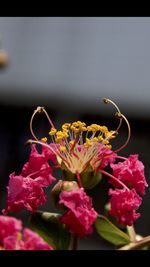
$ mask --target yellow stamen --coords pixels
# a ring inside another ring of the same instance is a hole
[[[71,123],[66,123],[62,125],[62,129],[69,129],[71,125]]]
[[[105,126],[101,126],[100,129],[101,132],[105,134],[108,133],[108,128]]]
[[[91,125],[87,127],[87,131],[88,131],[91,132],[89,131],[95,132],[99,131],[101,127],[100,125],[96,124],[91,124]]]
[[[104,139],[103,142],[103,144],[108,145],[109,143],[109,141]]]
[[[55,128],[51,128],[50,133],[49,131],[49,135],[51,135],[51,136],[56,134],[57,130]]]
[[[98,142],[98,138],[96,137],[95,137],[91,140],[94,142]]]
[[[46,143],[47,142],[47,138],[46,137],[42,137],[44,138],[41,138],[41,141]]]
[[[72,140],[68,143],[71,145],[73,145],[75,141],[76,140]]]
[[[66,147],[65,146],[61,146],[60,145],[59,150],[63,152],[66,151]]]
[[[103,142],[104,140],[105,139],[101,136],[98,136],[99,141]]]

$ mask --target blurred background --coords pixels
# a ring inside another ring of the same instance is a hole
[[[36,106],[44,106],[57,127],[64,123],[79,120],[89,123],[99,123],[114,129],[118,122],[114,117],[115,109],[110,105],[104,105],[100,99],[105,96],[110,98],[118,104],[121,110],[127,117],[131,125],[132,133],[130,143],[119,155],[126,155],[138,153],[145,166],[145,173],[149,184],[150,180],[150,162],[149,158],[150,150],[150,64],[150,18],[114,17],[84,18],[76,17],[34,17],[18,17],[14,18],[8,17],[0,17],[0,49],[4,49],[9,56],[8,65],[0,68],[0,113],[1,117],[0,130],[0,210],[5,207],[6,190],[9,174],[14,171],[19,173],[23,165],[28,159],[30,149],[23,144],[31,137],[29,129],[30,118]],[[150,234],[150,190],[147,189],[140,211],[142,215],[135,227],[138,233],[144,236]],[[89,193],[94,197],[94,206],[102,215],[104,204],[108,198],[107,193],[109,187],[106,178]],[[85,238],[80,245],[80,249],[109,249],[113,247],[95,235]],[[49,126],[45,118],[40,117],[35,122],[36,133],[42,137],[49,130]],[[127,133],[127,128],[124,123],[121,130],[114,144],[114,149],[125,141]],[[17,218],[23,218],[27,224],[27,212],[22,212]],[[50,202],[43,209],[47,210],[51,206]]]

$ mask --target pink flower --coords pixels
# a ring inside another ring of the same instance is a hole
[[[134,189],[139,193],[144,194],[145,192],[145,187],[149,186],[148,185],[145,178],[144,173],[144,166],[142,162],[138,160],[138,155],[130,155],[124,162],[120,162],[117,164],[111,164],[111,168],[113,169],[113,175],[123,182],[126,185],[132,188],[136,188]],[[118,187],[119,184],[114,182],[115,181],[111,180],[111,183],[116,186]]]
[[[52,182],[56,180],[52,175],[52,169],[48,163],[47,160],[48,160],[46,152],[44,152],[41,154],[39,154],[37,150],[35,145],[32,145],[31,149],[31,153],[29,159],[29,160],[23,167],[21,175],[24,177],[30,176],[32,179],[37,180],[40,185],[44,187],[49,186]]]
[[[21,232],[19,232],[18,235],[15,235],[9,236],[3,240],[3,247],[1,247],[5,250],[23,250],[24,243],[22,239],[21,240],[22,236]]]
[[[108,164],[113,163],[114,163],[114,162],[116,158],[117,154],[115,153],[104,145],[100,144],[99,146],[98,155],[98,159],[99,159],[101,163],[100,164],[100,168],[105,168]]]
[[[12,217],[2,216],[0,216],[0,249],[9,250],[53,250],[53,248],[44,241],[40,236],[29,229],[28,228],[22,229],[22,222]],[[23,230],[23,234],[22,235],[22,230]]]
[[[46,160],[50,160],[55,164],[57,163],[56,152],[57,149],[59,149],[59,146],[60,145],[51,143],[47,145],[49,145],[49,148],[48,148],[44,146],[42,146],[42,154],[45,158]],[[54,151],[55,153],[52,152]]]
[[[15,175],[15,173],[11,173],[9,183],[7,188],[8,192],[7,201],[7,205],[5,210],[3,210],[3,213],[20,211],[21,209],[25,208],[30,211],[34,211],[40,206],[45,204],[47,200],[47,198],[44,192],[43,187],[46,187],[50,185],[55,179],[52,175],[52,170],[47,161],[47,158],[43,155],[45,154],[39,154],[37,150],[36,149],[35,145],[32,145],[31,152],[29,159],[29,161],[24,165],[22,170],[21,175]]]
[[[15,173],[11,173],[9,183],[7,189],[8,191],[6,208],[7,209],[3,210],[3,213],[13,212],[17,212],[24,208],[25,208],[30,211],[35,211],[38,207],[38,206],[42,205],[46,203],[47,198],[43,190],[39,184],[38,183],[38,182],[30,178],[24,177],[20,175],[16,177]]]
[[[78,189],[80,190],[68,191],[63,191],[60,195],[60,199],[59,203],[62,204],[69,209],[61,218],[61,222],[67,225],[71,232],[77,235],[81,238],[93,232],[92,226],[96,219],[98,215],[97,213],[92,206],[92,199],[88,196],[87,196],[83,188]]]
[[[110,189],[109,191],[109,195],[113,195],[112,196],[110,200],[111,206],[110,214],[118,219],[118,222],[122,224],[131,226],[136,220],[140,215],[139,213],[135,213],[135,212],[139,207],[142,201],[142,200],[136,192],[135,189],[129,190],[129,191],[126,189],[118,189],[114,190]]]
[[[26,227],[23,231],[23,235],[24,245],[23,244],[22,249],[27,250],[53,250],[53,248],[49,245],[36,233],[35,233],[29,229],[27,228]]]
[[[3,242],[7,237],[11,236],[15,236],[21,231],[22,227],[22,223],[21,221],[16,219],[16,218],[4,216],[2,215],[0,215],[0,247],[3,246]]]

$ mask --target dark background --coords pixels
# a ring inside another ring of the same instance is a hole
[[[0,70],[0,113],[1,117],[0,142],[0,210],[5,206],[6,190],[9,174],[14,171],[19,172],[24,164],[28,159],[30,148],[24,145],[27,139],[31,138],[29,127],[30,118],[36,106],[44,106],[57,127],[67,121],[81,120],[87,123],[99,123],[114,129],[117,124],[114,114],[115,110],[111,105],[104,105],[100,99],[104,96],[110,98],[118,104],[122,112],[127,116],[130,123],[132,132],[131,139],[128,146],[119,154],[125,156],[131,154],[138,153],[145,166],[145,173],[149,184],[150,170],[149,154],[150,150],[149,140],[150,126],[150,107],[149,103],[150,97],[150,18],[0,18],[0,30],[2,46],[8,53],[10,60],[8,67]],[[147,188],[140,211],[142,215],[138,220],[135,226],[138,233],[142,235],[150,235],[150,229],[149,201],[150,193]],[[89,194],[94,197],[94,206],[102,215],[104,204],[108,198],[107,193],[109,187],[106,178]],[[109,249],[113,247],[95,235],[83,239],[79,249]],[[47,133],[49,126],[45,118],[39,116],[34,125],[37,133],[41,137]],[[119,135],[114,143],[114,149],[124,142],[127,134],[127,126],[123,124]],[[26,211],[14,216],[23,218],[26,224],[28,215]],[[54,209],[49,198],[49,203],[42,209]],[[62,174],[56,173],[58,178]]]

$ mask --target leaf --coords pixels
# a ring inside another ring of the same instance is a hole
[[[33,213],[30,218],[31,228],[36,232],[48,243],[55,249],[58,250],[68,250],[71,240],[71,235],[66,228],[64,224],[62,224],[59,222],[60,214],[45,212],[38,211],[34,213]]]
[[[129,236],[118,228],[105,217],[100,215],[97,219],[95,223],[95,227],[98,234],[106,240],[115,245],[124,245],[130,243],[130,241]]]

